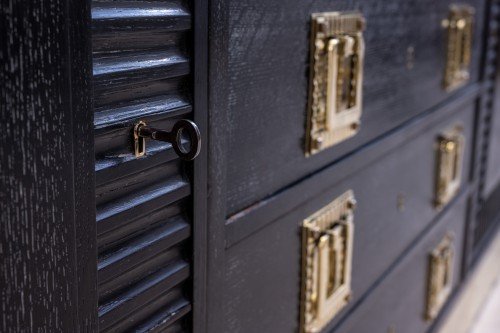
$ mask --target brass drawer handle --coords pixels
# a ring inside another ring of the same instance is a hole
[[[428,280],[427,291],[427,298],[425,312],[425,319],[429,321],[433,320],[438,314],[450,295],[453,287],[453,283],[454,257],[455,251],[453,243],[454,239],[454,234],[450,231],[431,252],[429,255]]]
[[[174,150],[182,160],[189,161],[194,160],[199,154],[201,147],[201,137],[200,132],[197,126],[192,120],[182,119],[175,123],[171,131],[162,130],[148,126],[144,121],[139,121],[134,128],[134,141],[135,157],[145,156],[145,139],[151,139],[171,143]],[[183,144],[183,134],[187,133],[189,144],[189,149],[186,149]]]
[[[351,300],[351,271],[354,231],[353,212],[356,204],[353,192],[349,190],[337,198],[332,202],[304,220],[302,227],[302,279],[301,302],[301,333],[312,333],[321,331],[346,305]]]
[[[446,205],[456,194],[460,187],[463,162],[465,139],[464,135],[462,133],[463,129],[462,126],[458,125],[441,134],[437,143],[437,163],[435,193],[435,200],[434,205],[436,209],[440,209]]]
[[[359,12],[327,12],[313,14],[311,20],[312,39],[311,43],[309,97],[307,122],[305,155],[310,156],[339,143],[353,136],[358,132],[361,122],[364,53],[365,49],[363,35],[365,20]]]
[[[468,5],[461,5],[455,4],[450,6],[449,17],[442,22],[442,27],[448,30],[446,54],[446,64],[444,73],[443,86],[446,91],[450,91],[462,86],[470,79],[470,70],[473,30],[474,16],[475,11],[474,8]]]

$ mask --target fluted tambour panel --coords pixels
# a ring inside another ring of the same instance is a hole
[[[482,121],[486,125],[482,133],[483,139],[482,152],[480,156],[481,160],[481,164],[479,169],[480,175],[479,190],[480,196],[489,196],[487,202],[481,202],[482,207],[474,227],[474,247],[476,252],[480,251],[483,244],[497,221],[497,199],[500,198],[500,187],[493,191],[495,181],[488,183],[488,172],[496,172],[496,170],[488,170],[491,154],[490,145],[495,144],[492,140],[492,127],[494,127],[494,117],[493,113],[498,102],[498,98],[495,99],[495,94],[498,88],[494,86],[498,80],[498,59],[500,20],[500,0],[492,0],[490,6],[489,15],[489,21],[487,27],[487,48],[484,63],[484,79],[487,83],[485,86],[487,93],[483,99],[483,103],[484,115]]]
[[[100,332],[189,332],[191,273],[191,178],[186,165],[178,159],[169,143],[147,142],[147,157],[136,159],[132,151],[131,129],[138,120],[144,120],[156,127],[169,129],[177,119],[192,117],[190,63],[191,21],[189,0],[153,1],[115,1],[93,0],[92,5],[93,32],[92,30],[95,121],[97,241],[99,251],[98,276]]]

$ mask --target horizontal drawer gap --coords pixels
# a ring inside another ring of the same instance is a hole
[[[121,245],[116,251],[110,251],[100,256],[98,260],[98,275],[100,283],[107,281],[133,268],[162,251],[179,243],[187,239],[190,235],[190,225],[183,219],[178,217],[165,223],[164,225],[148,231],[147,233]]]
[[[187,115],[192,111],[192,107],[187,97],[181,94],[173,94],[147,99],[131,105],[103,108],[97,109],[94,118],[94,127],[96,131],[110,129],[114,127],[122,127],[124,122],[129,122],[132,120],[136,120],[151,116],[160,115],[164,117]]]
[[[102,227],[99,226],[100,223],[106,223],[108,219],[113,219],[118,218],[125,222],[124,218],[131,219],[143,215],[149,211],[154,210],[153,207],[164,206],[166,203],[176,201],[190,195],[190,187],[188,182],[179,176],[171,179],[165,182],[161,182],[150,187],[132,194],[128,196],[104,205],[97,207],[97,214],[96,218],[98,226],[98,235]],[[125,213],[127,216],[121,216]]]
[[[102,305],[100,305],[98,311],[102,328],[109,326],[130,314],[135,314],[135,312],[156,299],[161,298],[173,288],[177,286],[182,282],[189,278],[190,273],[190,269],[188,264],[184,262],[178,262],[156,273],[141,281],[114,299]],[[172,302],[182,296],[180,290],[177,290],[172,293],[175,298],[173,299],[167,295],[165,305]]]

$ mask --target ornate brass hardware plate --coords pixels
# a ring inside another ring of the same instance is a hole
[[[311,54],[309,100],[306,139],[306,157],[338,143],[356,134],[359,128],[362,109],[362,95],[364,52],[364,43],[362,32],[366,23],[360,13],[352,12],[346,13],[336,12],[312,14],[312,21]]]
[[[439,209],[448,203],[458,191],[460,186],[463,154],[465,139],[462,133],[462,126],[458,126],[443,134],[438,138],[437,149],[438,153],[437,160],[436,188],[435,191],[435,207]]]
[[[352,248],[354,232],[353,215],[353,210],[355,206],[355,199],[352,191],[348,191],[331,203],[305,220],[302,227],[302,280],[301,303],[301,333],[308,333],[318,332],[349,302],[351,295],[351,276]]]
[[[469,79],[470,75],[470,68],[474,14],[474,10],[471,6],[465,5],[451,5],[448,18],[443,21],[443,25],[448,31],[446,65],[444,75],[443,86],[445,90],[449,91],[459,87],[466,83]]]
[[[427,292],[427,301],[425,315],[425,319],[429,321],[434,319],[437,315],[449,296],[452,290],[454,255],[453,241],[454,237],[452,233],[448,233],[441,241],[436,248],[434,248],[430,254],[429,261],[428,281]]]

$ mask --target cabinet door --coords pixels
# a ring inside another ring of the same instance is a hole
[[[92,4],[92,34],[93,56],[95,155],[98,269],[98,308],[100,332],[151,331],[186,332],[191,330],[192,320],[194,234],[197,230],[194,215],[196,205],[194,191],[202,199],[201,180],[194,178],[205,165],[200,159],[195,164],[180,159],[170,143],[146,139],[144,156],[136,157],[133,135],[135,125],[140,121],[156,128],[168,130],[180,119],[204,120],[201,108],[195,109],[194,79],[193,0],[175,0],[152,2],[127,1],[115,2],[94,0]]]

